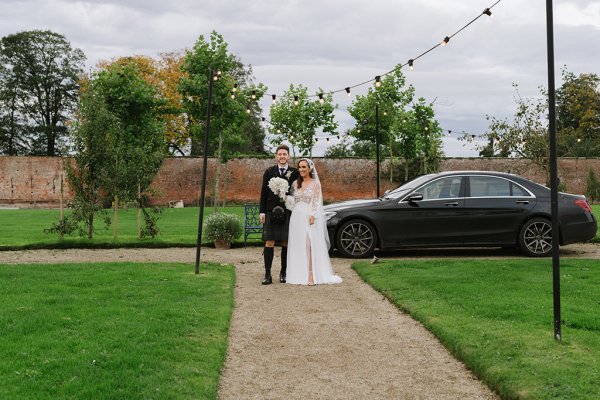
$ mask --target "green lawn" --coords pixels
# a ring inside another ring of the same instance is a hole
[[[102,263],[97,264],[35,265],[0,265],[0,361],[0,399],[215,399],[221,370],[226,353],[228,330],[232,312],[235,275],[234,267],[202,264],[201,274],[195,275],[191,264],[165,264]]]
[[[113,241],[113,231],[112,226],[105,230],[102,220],[98,217],[95,224],[96,231],[92,240],[81,238],[77,235],[61,238],[54,234],[47,234],[43,231],[60,219],[60,210],[36,209],[0,210],[0,250],[34,248],[106,247],[149,247],[196,246],[199,210],[196,206],[181,209],[165,208],[158,222],[160,234],[156,239],[137,240],[137,211],[133,209],[120,210],[118,218],[118,234],[117,241]],[[236,214],[242,223],[244,219],[244,206],[233,206],[220,211]],[[248,240],[252,244],[261,243],[260,236],[254,235]],[[600,205],[592,205],[595,216],[600,220]],[[205,209],[204,217],[208,216],[213,211],[212,207]],[[600,243],[600,230],[593,241]],[[236,240],[237,245],[243,242],[243,235]]]
[[[600,399],[600,265],[597,260],[562,259],[561,265],[562,342],[555,342],[553,335],[552,265],[551,259],[525,260],[440,260],[392,261],[375,264],[364,262],[353,265],[360,276],[399,308],[424,324],[458,358],[464,361],[475,374],[505,399]]]
[[[55,234],[48,234],[43,231],[60,219],[60,210],[34,209],[0,210],[0,249],[39,248],[103,247],[148,247],[195,246],[197,239],[199,208],[194,207],[180,209],[166,208],[160,216],[158,223],[160,234],[156,239],[149,239],[137,240],[137,211],[133,209],[120,210],[118,217],[118,230],[117,241],[113,241],[113,225],[106,229],[100,217],[95,220],[95,231],[93,240],[82,238],[75,234],[61,239]],[[242,224],[244,219],[244,206],[222,208],[221,211],[235,214],[239,217]],[[205,208],[204,218],[212,213],[213,208]],[[254,235],[251,242],[259,242],[261,237]],[[238,244],[243,241],[243,236],[237,239]]]

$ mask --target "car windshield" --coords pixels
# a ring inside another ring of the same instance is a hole
[[[416,178],[400,186],[399,187],[384,194],[382,198],[387,199],[396,199],[400,198],[409,193],[429,180],[435,175],[433,174],[427,174],[429,175],[424,175]]]

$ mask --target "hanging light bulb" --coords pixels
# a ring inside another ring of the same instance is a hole
[[[361,131],[361,129],[359,128],[357,128],[357,133],[360,133]]]
[[[329,142],[330,140],[329,136],[328,138],[327,136],[326,141]]]
[[[450,136],[452,132],[451,130],[448,130],[448,136]]]
[[[248,105],[246,111],[249,115],[251,111],[251,110],[249,106]]]
[[[442,40],[441,45],[444,46],[449,42],[450,38],[450,37],[447,36]]]
[[[320,104],[323,104],[324,102],[324,100],[323,93],[319,93],[318,95]]]
[[[378,88],[381,86],[381,80],[379,75],[375,77],[375,87]]]
[[[414,61],[415,60],[412,59],[408,60],[409,69],[411,72],[414,68],[413,67]]]
[[[481,13],[486,15],[493,18],[492,12],[491,12],[489,8],[485,8],[483,12]]]
[[[272,103],[274,104],[276,101],[276,94],[272,94]]]
[[[277,133],[280,134],[281,134],[281,129],[277,129]]]
[[[577,138],[577,142],[581,142],[581,138]]]
[[[387,110],[384,110],[383,113],[384,117],[385,116],[389,115],[387,114]]]
[[[236,82],[233,87],[232,92],[236,92],[238,88],[238,84]]]
[[[235,92],[232,91],[230,94],[231,99],[235,99]]]
[[[254,101],[256,98],[256,90],[252,90],[251,97]]]
[[[297,106],[299,105],[299,99],[298,95],[295,95],[294,98],[294,105]]]
[[[345,90],[347,94],[348,97],[351,97],[351,92],[350,87],[346,87]]]
[[[337,139],[340,139],[340,137],[341,136],[337,135]]]
[[[262,122],[265,122],[266,120],[266,118],[265,117],[261,117]]]
[[[315,138],[315,142],[318,142],[318,138],[316,136]]]
[[[222,74],[222,73],[219,69],[213,77],[213,80],[216,81],[219,79]]]

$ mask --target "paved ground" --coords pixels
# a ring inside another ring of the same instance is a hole
[[[262,266],[261,247],[220,251],[208,248],[202,248],[202,260],[234,264],[237,270],[236,303],[231,326],[229,349],[219,391],[220,399],[496,399],[496,395],[483,385],[426,330],[418,323],[400,312],[378,293],[362,282],[350,267],[351,261],[338,258],[332,259],[334,269],[344,280],[343,284],[306,287],[277,284],[261,286]],[[118,249],[114,250],[46,250],[15,252],[0,252],[0,263],[107,261],[159,261],[194,262],[196,249]],[[518,253],[495,250],[449,250],[405,251],[378,255],[385,258],[462,257],[488,258],[519,257]],[[562,257],[600,258],[600,245],[579,245],[562,248]],[[274,265],[279,265],[278,254]]]

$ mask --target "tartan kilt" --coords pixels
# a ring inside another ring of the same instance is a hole
[[[285,221],[278,223],[271,221],[271,211],[267,211],[265,214],[265,222],[263,226],[262,240],[265,241],[287,242],[288,238],[289,224],[291,215],[291,211],[285,209]]]

